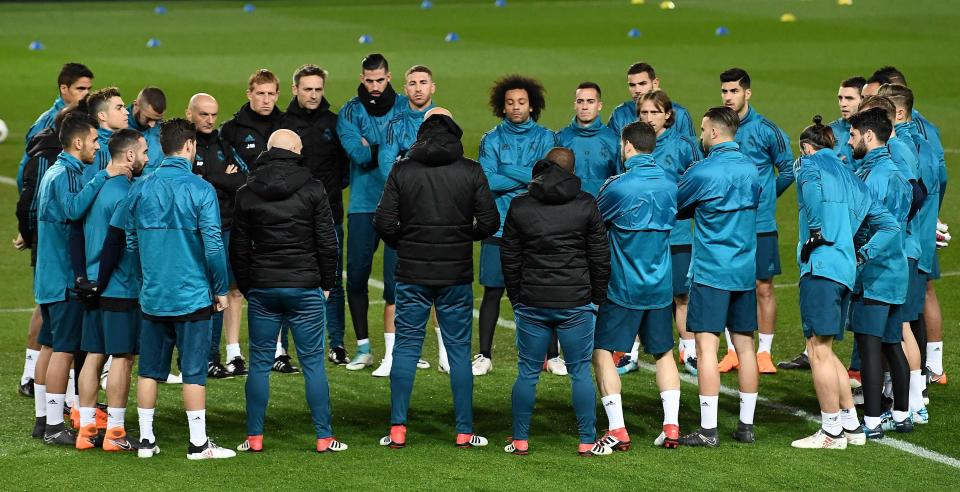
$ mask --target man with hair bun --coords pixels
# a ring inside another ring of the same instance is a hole
[[[545,90],[538,80],[512,73],[498,79],[490,90],[489,105],[495,117],[503,120],[480,138],[479,160],[486,175],[501,218],[500,230],[492,237],[482,243],[481,250],[479,282],[485,288],[479,314],[479,352],[473,359],[473,374],[479,377],[493,370],[492,355],[493,337],[500,310],[500,302],[506,286],[501,267],[500,245],[504,221],[512,199],[526,189],[531,178],[534,164],[545,156],[548,151],[557,145],[555,133],[537,123],[545,105]]]
[[[822,119],[818,114],[799,137],[801,156],[795,163],[800,220],[797,260],[800,267],[800,298],[801,318],[814,385],[821,410],[821,428],[814,435],[792,442],[794,448],[845,449],[847,445],[865,445],[866,437],[859,423],[845,367],[833,352],[833,342],[842,340],[850,304],[851,291],[855,288],[857,260],[875,256],[892,241],[899,240],[899,227],[891,214],[880,202],[873,200],[864,184],[851,173],[835,153],[835,140],[831,128],[822,124]],[[854,236],[862,227],[870,236],[868,242],[855,245]]]

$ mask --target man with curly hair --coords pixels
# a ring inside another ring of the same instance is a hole
[[[492,370],[491,352],[495,326],[499,317],[500,301],[504,293],[505,285],[500,259],[500,242],[503,231],[503,222],[513,197],[525,190],[532,177],[533,165],[557,144],[554,132],[536,123],[545,107],[545,90],[539,81],[513,73],[496,81],[491,89],[489,103],[494,116],[503,119],[496,127],[484,134],[480,141],[479,160],[487,178],[501,218],[499,230],[494,236],[483,241],[481,249],[480,268],[480,283],[485,287],[479,315],[480,349],[473,362],[473,374],[477,376],[484,375]]]

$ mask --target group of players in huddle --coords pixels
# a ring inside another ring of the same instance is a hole
[[[537,380],[543,370],[570,376],[582,456],[602,455],[632,447],[623,417],[620,377],[640,366],[639,347],[653,358],[665,417],[656,446],[716,446],[720,372],[738,370],[741,414],[733,439],[751,443],[760,374],[777,372],[771,356],[776,312],[773,277],[781,273],[775,209],[777,198],[796,182],[799,212],[800,309],[807,348],[780,369],[811,368],[823,427],[794,447],[840,449],[928,422],[926,384],[945,384],[939,309],[931,281],[939,277],[937,251],[950,237],[937,218],[946,187],[946,166],[937,128],[913,108],[913,95],[901,73],[892,67],[842,81],[838,94],[841,117],[827,126],[819,115],[800,135],[796,160],[787,135],[750,105],[751,79],[745,70],[733,67],[720,75],[722,105],[707,110],[698,121],[667,95],[650,64],[635,62],[626,72],[631,99],[616,107],[604,126],[600,85],[584,81],[575,90],[573,121],[557,133],[536,123],[545,107],[544,87],[533,78],[509,74],[494,83],[489,106],[501,122],[482,137],[477,162],[462,157],[461,132],[449,111],[435,106],[433,72],[421,64],[406,70],[403,95],[393,91],[387,59],[374,53],[362,60],[358,93],[335,114],[324,96],[327,72],[312,64],[295,70],[287,111],[277,109],[280,81],[263,68],[249,77],[246,104],[217,130],[218,102],[206,92],[192,96],[183,118],[163,120],[167,99],[160,88],[146,86],[128,107],[115,86],[91,91],[93,73],[82,64],[66,63],[58,77],[60,96],[30,129],[20,170],[19,231],[14,247],[32,250],[36,303],[19,392],[36,399],[34,436],[49,444],[159,454],[152,426],[158,382],[181,382],[190,432],[188,459],[224,458],[236,454],[211,442],[204,427],[206,378],[247,376],[248,437],[237,450],[262,451],[269,372],[300,373],[287,352],[288,331],[293,333],[317,433],[318,452],[347,450],[332,434],[324,360],[359,371],[375,364],[367,326],[371,269],[383,240],[384,351],[374,376],[391,377],[391,431],[380,443],[398,449],[406,444],[406,415],[415,369],[431,367],[419,354],[432,305],[439,348],[438,370],[451,374],[459,447],[487,445],[472,429],[472,379],[493,371],[493,336],[504,292],[514,306],[519,362],[513,393],[513,435],[505,451],[526,455]],[[679,427],[680,375],[673,353],[675,322],[680,338],[679,363],[699,380],[701,428],[681,436]],[[463,242],[481,241],[479,280],[484,289],[479,314],[479,351],[470,361],[472,247],[464,254]],[[137,355],[139,441],[128,438],[124,423],[132,369]],[[239,332],[243,298],[249,302],[250,364],[241,354]],[[832,351],[847,330],[854,333],[855,347],[849,368]],[[344,345],[345,308],[349,306],[358,344],[352,358]],[[601,438],[596,435],[595,394],[598,387],[609,428]],[[726,336],[727,354],[717,360],[721,334]],[[219,354],[223,330],[226,334],[226,365]],[[106,406],[97,404],[100,385],[106,390]],[[181,375],[169,370],[175,351]],[[76,433],[63,422],[72,413]],[[341,194],[350,186],[346,212]]]

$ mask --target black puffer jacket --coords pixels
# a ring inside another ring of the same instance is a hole
[[[208,134],[197,132],[197,146],[193,169],[194,173],[199,175],[212,184],[216,191],[220,210],[221,222],[222,229],[227,230],[232,229],[234,203],[236,191],[246,183],[247,176],[240,171],[228,174],[226,170],[228,166],[234,164],[232,157],[224,148],[217,129]]]
[[[240,291],[244,292],[254,287],[266,288],[289,287],[319,287],[328,290],[334,286],[338,259],[336,234],[326,194],[321,183],[313,179],[309,171],[299,164],[300,155],[280,148],[274,148],[262,154],[257,163],[257,169],[251,173],[247,183],[237,192],[230,248],[230,260]]]
[[[591,302],[599,305],[605,300],[610,271],[610,255],[606,231],[594,198],[588,193],[581,191],[579,178],[548,161],[540,161],[534,167],[529,191],[513,198],[505,223],[501,246],[501,260],[508,296],[512,302],[534,307],[565,308],[582,306]]]
[[[388,177],[382,197],[375,214],[374,227],[386,243],[397,250],[396,280],[403,282],[423,285],[446,286],[473,282],[473,242],[487,238],[498,230],[499,216],[485,176],[478,162],[463,157],[462,132],[453,120],[446,116],[438,115],[425,120],[419,130],[417,139],[405,158],[396,164]]]
[[[252,171],[256,166],[256,162],[260,154],[266,150],[266,144],[273,131],[280,128],[282,113],[276,106],[269,116],[263,116],[253,111],[247,102],[234,114],[234,118],[224,123],[220,129],[220,136],[223,142],[223,147],[238,166],[246,172]]]
[[[35,135],[29,142],[27,146],[28,160],[24,166],[23,177],[23,187],[16,206],[16,215],[18,219],[18,229],[28,248],[33,248],[35,237],[37,233],[36,200],[40,181],[48,168],[53,165],[62,149],[59,139],[53,128],[48,128]]]
[[[301,108],[295,97],[290,103],[282,118],[280,128],[289,129],[295,132],[300,136],[303,146],[303,166],[310,170],[314,178],[322,182],[327,193],[335,222],[339,224],[343,222],[343,210],[342,191],[343,179],[347,173],[349,161],[336,132],[337,114],[330,111],[328,102],[324,97],[318,109],[311,111]]]

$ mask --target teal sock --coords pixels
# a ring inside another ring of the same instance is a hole
[[[357,350],[357,355],[364,354],[370,354],[370,345],[368,340],[358,341]]]

